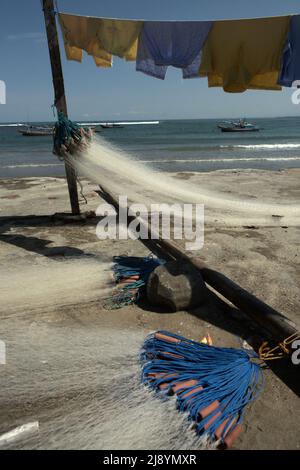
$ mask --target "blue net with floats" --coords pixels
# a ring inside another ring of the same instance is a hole
[[[54,132],[54,140],[53,153],[59,157],[63,159],[67,158],[68,154],[72,155],[76,153],[80,152],[86,149],[92,138],[93,133],[91,129],[87,127],[83,127],[67,118],[62,112],[58,112],[58,119],[55,125]]]
[[[150,256],[148,257],[139,257],[117,256],[113,258],[114,262],[113,271],[116,286],[111,297],[105,300],[104,306],[108,309],[115,309],[135,303],[143,296],[148,278],[152,271],[157,267],[165,262],[164,260]]]

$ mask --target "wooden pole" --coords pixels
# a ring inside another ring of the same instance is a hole
[[[58,36],[56,25],[54,5],[53,0],[42,0],[48,44],[52,73],[55,98],[55,106],[58,111],[63,112],[66,117],[68,116],[62,68]],[[73,215],[79,215],[80,211],[75,170],[65,161],[65,169],[68,186],[70,200],[72,212]]]

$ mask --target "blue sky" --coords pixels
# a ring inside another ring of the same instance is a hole
[[[61,49],[70,118],[81,120],[120,120],[202,118],[215,118],[246,116],[283,116],[299,114],[299,107],[291,103],[291,89],[286,89],[282,92],[266,91],[250,91],[240,94],[229,94],[220,89],[208,89],[206,79],[182,80],[180,70],[169,68],[165,81],[152,78],[135,71],[135,64],[116,59],[112,69],[99,69],[94,64],[92,58],[85,56],[82,64],[66,61],[63,46]],[[5,80],[7,88],[7,105],[0,105],[0,122],[52,120],[53,88],[41,5],[39,0],[1,0],[0,55],[1,59],[0,80]],[[116,0],[58,0],[59,11],[96,16],[130,18],[139,18],[153,20],[195,20],[268,16],[292,13],[300,13],[300,0]]]

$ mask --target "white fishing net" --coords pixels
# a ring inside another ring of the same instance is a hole
[[[253,201],[238,199],[232,196],[220,194],[215,191],[202,188],[190,182],[179,181],[164,173],[158,171],[143,163],[97,136],[88,148],[82,154],[70,156],[70,161],[80,175],[84,175],[97,184],[101,184],[117,195],[126,195],[131,201],[148,204],[155,202],[162,203],[193,203],[204,204],[206,211],[205,215],[206,221],[214,221],[216,212],[218,216],[218,221],[224,225],[242,225],[246,222],[264,225],[275,225],[279,223],[272,216],[280,214],[280,224],[297,225],[300,221],[300,205],[263,203],[263,201]]]
[[[31,323],[20,317],[16,320],[10,316],[2,325],[2,338],[4,330],[7,349],[7,366],[1,366],[0,411],[1,433],[7,432],[17,426],[38,421],[40,429],[21,435],[3,448],[32,449],[198,449],[206,445],[189,426],[186,417],[177,411],[173,400],[164,402],[154,397],[152,393],[140,383],[139,350],[147,333],[143,330],[131,329],[127,330],[104,328],[98,325],[67,321],[63,324],[48,323],[46,318]]]

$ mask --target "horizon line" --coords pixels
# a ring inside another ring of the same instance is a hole
[[[188,120],[186,121],[200,120],[213,120],[236,119],[240,119],[241,117],[235,116],[228,116],[224,117],[215,117],[205,118],[201,117],[197,118],[159,118],[134,120],[126,119],[126,122],[144,122],[161,121],[159,122],[166,121],[181,121]],[[300,117],[300,116],[296,115],[279,115],[275,116],[252,116],[242,117],[243,119],[267,119],[290,118],[296,118]],[[45,120],[25,121],[21,120],[7,121],[0,121],[0,124],[22,124],[26,125],[28,123],[32,123],[55,122],[57,119],[52,120]],[[99,123],[115,123],[124,122],[125,120],[99,119]],[[97,119],[93,119],[89,120],[80,118],[82,119],[71,119],[75,122],[85,122],[89,123],[98,122]]]

